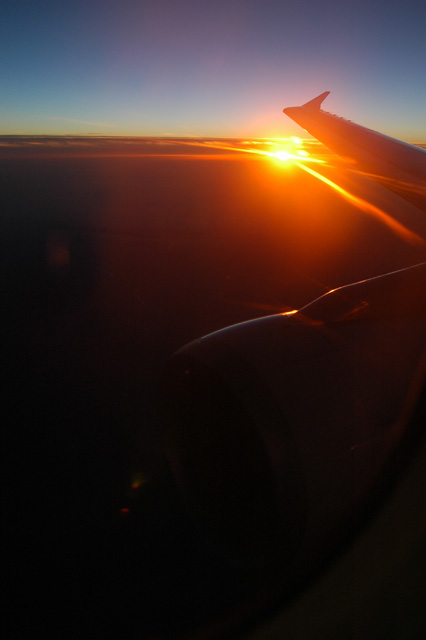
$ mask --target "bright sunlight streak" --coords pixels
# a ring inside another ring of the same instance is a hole
[[[351,193],[331,180],[321,174],[306,166],[302,163],[296,162],[297,166],[326,184],[330,187],[345,199],[366,213],[373,216],[384,224],[398,236],[407,242],[413,245],[424,245],[424,240],[417,234],[413,232],[401,223],[397,221],[384,211],[371,203]]]
[[[307,166],[307,162],[316,162],[324,164],[324,160],[311,158],[309,153],[303,147],[303,141],[299,138],[292,138],[287,148],[268,154],[281,161],[286,162],[290,160],[298,167],[326,184],[339,194],[343,198],[359,208],[362,211],[378,219],[396,234],[407,242],[413,245],[424,245],[424,240],[416,234],[378,207],[367,201],[351,193],[328,178]]]
[[[188,145],[229,151],[233,152],[266,156],[276,161],[296,166],[323,182],[345,199],[362,211],[374,217],[379,220],[396,234],[407,242],[414,245],[424,245],[424,240],[380,208],[348,191],[333,181],[309,167],[308,164],[314,163],[321,164],[327,164],[326,160],[314,157],[308,152],[302,139],[295,137],[285,139],[265,139],[256,143],[264,148],[244,148],[240,146],[241,142],[237,145],[227,144],[223,140],[213,141],[204,141],[184,142]]]

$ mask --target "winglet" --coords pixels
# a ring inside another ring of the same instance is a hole
[[[313,99],[302,105],[304,107],[310,109],[320,109],[322,103],[325,99],[330,93],[330,91],[326,91],[324,92]]]

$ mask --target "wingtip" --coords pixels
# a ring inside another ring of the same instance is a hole
[[[311,109],[320,109],[322,103],[325,99],[330,93],[330,91],[325,91],[313,99],[302,105],[303,107]]]
[[[315,111],[319,111],[322,103],[325,99],[330,93],[330,91],[326,91],[304,104],[300,107],[288,107],[283,109],[283,112],[290,117],[298,110],[302,108],[311,110]]]

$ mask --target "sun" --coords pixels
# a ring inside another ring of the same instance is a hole
[[[272,155],[278,159],[282,161],[284,161],[288,160],[293,157],[292,155],[287,152],[282,150],[274,153],[270,155]]]
[[[308,159],[309,154],[303,147],[305,142],[299,138],[293,137],[288,139],[284,142],[283,140],[277,141],[279,147],[277,151],[269,151],[269,156],[282,162],[294,160]]]

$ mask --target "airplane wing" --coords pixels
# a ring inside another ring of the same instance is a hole
[[[209,548],[230,572],[221,583],[230,583],[230,576],[251,585],[259,600],[250,600],[250,614],[293,595],[345,543],[378,504],[424,426],[426,406],[425,263],[335,289],[297,311],[273,315],[227,327],[184,346],[167,363],[158,385],[158,416],[171,476],[176,490]],[[355,161],[360,169],[408,199],[416,196],[425,209],[426,152],[322,111],[321,106],[327,91],[302,106],[285,109],[285,113],[336,152]],[[403,209],[412,206],[399,199]],[[267,590],[259,592],[259,585],[268,585]]]
[[[385,185],[389,189],[421,209],[426,210],[426,150],[387,136],[323,110],[321,105],[330,92],[326,91],[303,105],[285,108],[283,112],[303,128],[337,154],[354,162],[359,170]]]

